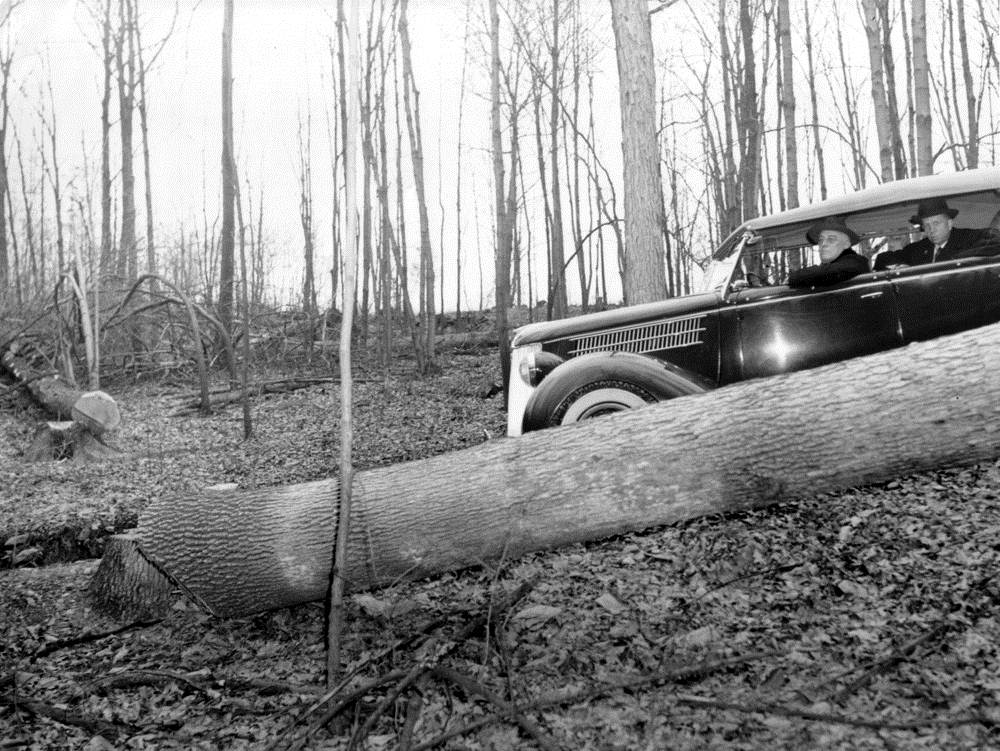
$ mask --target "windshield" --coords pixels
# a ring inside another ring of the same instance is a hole
[[[723,246],[715,254],[705,273],[704,280],[703,293],[725,289],[733,275],[734,270],[740,258],[741,251],[747,240],[751,237],[751,233],[747,232],[740,236],[731,236]]]

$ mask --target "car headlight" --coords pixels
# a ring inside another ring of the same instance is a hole
[[[518,372],[523,382],[532,387],[536,386],[556,367],[563,362],[563,358],[553,354],[538,350],[529,352],[519,361]]]

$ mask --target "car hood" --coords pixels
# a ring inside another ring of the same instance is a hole
[[[519,346],[537,342],[549,341],[597,329],[602,329],[629,325],[651,320],[682,316],[703,311],[714,310],[720,303],[719,292],[712,292],[693,295],[650,303],[630,306],[553,321],[529,324],[516,329],[511,335],[511,346]]]

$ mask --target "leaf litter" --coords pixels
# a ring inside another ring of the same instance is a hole
[[[214,620],[181,601],[164,620],[124,628],[90,611],[85,592],[95,560],[0,570],[0,737],[25,747],[168,749],[348,748],[353,735],[357,748],[455,748],[788,748],[1000,748],[1000,584],[997,580],[999,464],[921,474],[742,514],[707,518],[354,595],[349,605],[344,659],[353,676],[337,696],[357,696],[324,724],[340,699],[324,699],[323,608],[317,602],[242,619]],[[113,462],[85,467],[24,465],[16,454],[31,432],[32,409],[0,414],[8,441],[0,456],[4,539],[17,538],[9,550],[44,549],[35,564],[100,546],[104,534],[128,527],[151,499],[227,481],[244,487],[305,481],[335,473],[339,437],[336,388],[329,385],[254,400],[256,437],[243,444],[237,408],[222,409],[210,418],[171,416],[184,393],[143,385],[121,393],[128,430],[116,439],[125,456]],[[497,401],[477,398],[470,383],[496,374],[492,358],[460,357],[435,378],[359,384],[355,457],[359,467],[393,463],[476,444],[503,434],[503,417]]]

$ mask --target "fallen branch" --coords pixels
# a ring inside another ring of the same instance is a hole
[[[440,646],[436,646],[433,656],[429,655],[408,671],[397,671],[391,674],[396,684],[390,692],[391,699],[385,698],[369,716],[364,726],[352,736],[352,743],[358,738],[363,737],[378,718],[402,692],[428,670],[433,664],[469,638],[526,596],[534,587],[536,581],[530,580],[521,584],[511,593],[503,596],[501,603],[495,606],[491,598],[485,613],[481,614],[464,626],[456,635]],[[388,682],[384,676],[366,685],[363,691],[355,692],[348,698],[343,698],[312,724],[300,738],[291,740],[288,748],[299,749],[321,728],[326,726],[346,708],[369,691]],[[280,748],[286,737],[293,733],[296,727],[324,706],[341,691],[361,668],[359,666],[303,713],[274,740],[268,751]],[[427,634],[432,629],[426,625],[419,633],[404,640],[408,643],[424,636],[422,645],[426,648],[432,637]],[[384,651],[383,655],[400,648],[396,645]],[[439,619],[432,624],[441,624]],[[424,649],[430,653],[432,649]]]
[[[132,630],[146,628],[161,623],[163,619],[139,620],[108,631],[94,632],[88,632],[79,636],[51,641],[36,651],[32,659],[43,657],[65,648],[91,643],[112,636],[118,635]]]
[[[213,699],[218,699],[218,692],[199,683],[194,680],[202,674],[197,672],[186,674],[163,670],[130,670],[106,675],[96,679],[80,690],[83,694],[117,688],[133,688],[143,686],[163,686],[176,683]]]
[[[682,681],[744,664],[748,662],[771,657],[774,653],[753,653],[719,660],[706,661],[690,666],[649,674],[624,677],[618,680],[577,690],[546,695],[518,705],[520,710],[538,710],[588,701],[608,694],[616,690],[638,688],[647,685]],[[464,736],[501,719],[498,715],[492,715],[446,732],[428,741],[413,747],[410,751],[426,751],[455,738]]]
[[[520,585],[514,592],[503,598],[495,609],[491,598],[485,612],[466,625],[458,634],[443,644],[439,644],[430,639],[422,645],[424,655],[383,699],[372,713],[366,718],[365,723],[352,734],[348,746],[353,748],[360,739],[365,738],[378,720],[405,690],[422,676],[436,667],[439,661],[465,642],[481,629],[522,599],[533,589],[535,582],[531,580]]]
[[[845,699],[868,684],[876,675],[884,673],[906,659],[921,646],[941,637],[956,627],[956,623],[950,618],[957,612],[969,609],[969,596],[986,588],[995,577],[992,573],[981,577],[972,585],[964,598],[945,616],[933,627],[880,658],[859,667],[865,671],[860,676],[836,693],[833,700],[841,704]],[[979,603],[969,618],[976,620],[985,609],[997,601],[997,596],[989,595],[987,601]]]
[[[43,702],[30,699],[26,699],[10,694],[0,694],[0,705],[11,707],[15,712],[23,711],[38,717],[45,717],[61,724],[82,728],[95,735],[100,735],[112,740],[116,739],[123,734],[132,734],[140,732],[141,728],[125,723],[113,722],[77,713]]]
[[[877,730],[917,730],[930,727],[955,727],[974,724],[980,724],[991,727],[1000,725],[1000,716],[994,717],[984,714],[950,718],[925,718],[900,722],[873,720],[779,705],[756,703],[742,703],[692,695],[677,694],[673,697],[678,703],[693,707],[735,711],[743,713],[776,715]]]
[[[471,677],[449,668],[437,666],[430,671],[437,677],[446,680],[459,686],[469,695],[479,695],[495,706],[503,716],[514,722],[523,730],[532,737],[539,746],[546,751],[554,751],[561,746],[537,725],[520,711],[517,705],[504,700]]]
[[[258,396],[264,394],[287,393],[317,385],[331,383],[339,383],[339,379],[332,377],[317,377],[313,378],[292,378],[263,382],[247,387],[247,393],[251,396]],[[210,392],[209,397],[209,404],[214,407],[242,400],[242,391],[238,389],[228,389],[222,391]],[[201,398],[196,399],[188,399],[184,402],[183,407],[172,414],[172,416],[183,416],[199,408],[201,404]],[[355,379],[355,382],[364,382],[364,379]]]

